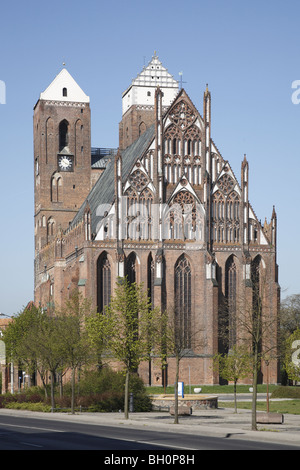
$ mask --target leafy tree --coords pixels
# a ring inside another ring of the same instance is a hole
[[[147,294],[143,289],[143,286],[135,283],[130,283],[127,278],[119,278],[117,284],[114,295],[111,300],[110,305],[106,307],[105,312],[96,315],[88,321],[89,334],[94,344],[98,345],[98,349],[105,350],[107,355],[121,363],[125,374],[125,390],[124,409],[125,419],[128,419],[129,379],[131,373],[136,371],[140,363],[148,358],[149,352],[149,345],[152,320],[154,312],[151,308]]]
[[[4,339],[6,346],[7,356],[13,361],[21,365],[31,374],[37,370],[41,377],[44,386],[46,398],[47,396],[47,389],[45,381],[46,372],[40,359],[38,348],[37,335],[41,325],[44,320],[46,314],[40,309],[32,304],[14,317],[14,321],[8,325],[4,332]]]
[[[233,382],[234,386],[234,394],[235,414],[237,411],[236,387],[239,380],[245,378],[249,376],[253,368],[251,355],[249,354],[248,350],[243,347],[239,347],[235,345],[229,352],[228,354],[217,354],[214,358],[214,365],[218,370],[221,377],[226,380]]]
[[[281,302],[280,311],[280,322],[281,330],[285,335],[285,337],[290,334],[298,328],[300,328],[300,294],[295,294],[297,295],[292,295],[287,297]]]
[[[290,380],[293,380],[297,382],[300,380],[300,361],[299,357],[300,347],[300,330],[298,327],[286,340],[285,344],[284,367]]]
[[[53,410],[55,407],[55,376],[62,366],[63,360],[63,330],[61,327],[61,323],[57,317],[53,316],[45,315],[39,327],[38,331],[36,331],[36,344],[39,363],[42,364],[42,367],[50,372],[51,384],[51,404]]]
[[[84,364],[86,364],[92,360],[92,353],[91,346],[85,326],[87,317],[88,318],[93,314],[94,310],[90,299],[85,298],[80,294],[78,290],[74,290],[71,295],[62,308],[57,314],[57,319],[59,330],[59,337],[61,340],[61,357],[64,363],[64,366],[70,368],[72,372],[72,380],[71,378],[72,390],[71,407],[72,413],[74,413],[75,391],[75,380],[76,370]]]

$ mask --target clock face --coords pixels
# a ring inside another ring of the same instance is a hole
[[[73,168],[73,159],[71,156],[61,155],[58,158],[58,165],[60,170],[63,171],[71,171]]]

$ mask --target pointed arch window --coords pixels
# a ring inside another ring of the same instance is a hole
[[[196,208],[195,199],[193,195],[188,191],[184,190],[177,193],[173,199],[172,204],[170,207],[169,215],[170,233],[170,238],[178,239],[182,239],[189,240],[194,238],[196,226]]]
[[[251,271],[252,293],[252,324],[253,332],[259,340],[258,341],[258,353],[260,353],[262,349],[262,303],[261,280],[262,259],[260,255],[257,255],[251,264]],[[259,381],[261,378],[259,373],[259,375]]]
[[[60,122],[59,127],[59,151],[61,151],[66,147],[68,146],[69,142],[69,137],[68,132],[69,124],[67,120],[64,120]]]
[[[111,267],[106,251],[99,256],[97,263],[97,305],[99,314],[104,311],[106,307],[110,304],[111,296]]]
[[[85,213],[84,217],[85,229],[85,239],[87,240],[91,240],[91,214],[89,210],[88,209]]]
[[[138,209],[138,195],[136,191],[131,187],[129,187],[125,193],[127,207],[126,208],[126,238],[129,239],[135,239],[136,237],[136,224],[137,226],[136,220]]]
[[[128,258],[126,264],[126,275],[129,283],[131,283],[131,284],[136,282],[136,262],[137,262],[135,253],[131,253]]]
[[[257,255],[251,264],[251,276],[252,286],[253,308],[253,313],[258,312],[256,313],[260,314],[261,300],[261,287],[260,289],[261,266],[262,264],[260,255]]]
[[[141,136],[146,130],[146,124],[143,122],[141,122],[139,126],[139,136]]]
[[[148,264],[147,268],[148,274],[147,278],[148,290],[148,296],[151,303],[151,307],[153,310],[154,306],[154,281],[155,267],[153,258],[151,254],[151,252],[148,257]]]
[[[177,335],[182,347],[187,349],[191,349],[191,327],[192,305],[191,267],[187,258],[184,255],[180,257],[175,266],[175,318],[176,324],[175,324]]]
[[[140,202],[139,207],[140,205],[140,221],[138,229],[139,237],[141,239],[147,240],[152,238],[152,212],[153,194],[149,188],[145,188],[141,193],[139,198]]]
[[[152,204],[154,196],[151,190],[147,186],[139,193],[132,185],[125,191],[126,203],[126,238],[131,239],[151,239],[152,235]]]
[[[237,193],[234,191],[227,195],[218,190],[213,194],[212,213],[213,224],[212,239],[218,243],[238,243],[240,236],[239,220],[240,216],[240,199]]]
[[[51,202],[62,202],[62,186],[63,182],[62,177],[58,174],[56,174],[52,176],[51,181]]]
[[[235,345],[236,341],[236,313],[237,291],[237,269],[235,261],[233,256],[230,256],[226,263],[225,268],[225,295],[227,303],[227,316],[228,338],[228,348],[231,349]]]
[[[48,219],[47,226],[47,243],[50,243],[52,241],[55,234],[55,221],[51,215]]]

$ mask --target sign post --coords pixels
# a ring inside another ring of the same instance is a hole
[[[184,382],[178,382],[178,396],[184,398]]]

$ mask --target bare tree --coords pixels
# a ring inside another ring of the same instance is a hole
[[[182,324],[183,320],[176,306],[163,311],[160,315],[156,315],[156,329],[157,333],[156,338],[158,339],[154,347],[158,355],[161,359],[162,365],[166,365],[168,357],[175,357],[175,401],[174,412],[175,416],[174,420],[174,424],[178,424],[178,392],[179,368],[181,359],[191,353],[191,351],[204,346],[205,342],[203,333],[203,329],[197,328],[187,328]]]
[[[267,280],[266,269],[258,263],[254,263],[252,268],[251,281],[248,286],[243,289],[243,294],[239,295],[236,300],[235,315],[234,321],[228,318],[228,308],[223,306],[223,312],[220,313],[220,336],[224,345],[228,352],[235,345],[241,347],[247,348],[252,359],[252,382],[253,386],[252,405],[252,420],[251,424],[252,430],[257,430],[256,417],[257,385],[263,362],[267,364],[277,364],[278,358],[278,325],[277,306],[275,311],[273,292],[271,286],[271,281]],[[230,330],[234,327],[234,333]]]
[[[264,360],[267,364],[277,363],[278,357],[278,343],[277,339],[278,323],[278,315],[274,315],[272,298],[270,292],[270,284],[266,277],[266,273],[262,271],[259,276],[258,267],[254,267],[254,271],[252,277],[252,287],[251,298],[245,296],[239,306],[238,316],[239,322],[238,328],[239,332],[238,337],[241,342],[247,345],[252,355],[253,365],[253,385],[252,408],[252,430],[257,430],[256,419],[257,386],[258,382],[258,377]]]

